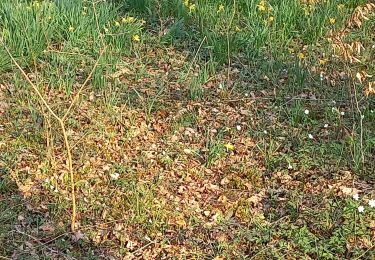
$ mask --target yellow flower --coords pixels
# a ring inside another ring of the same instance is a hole
[[[240,32],[241,30],[242,29],[238,26],[235,26],[235,30],[236,32]]]
[[[135,18],[131,16],[127,17],[122,18],[122,23],[133,23],[135,20]]]
[[[266,6],[262,5],[258,5],[258,10],[263,12],[266,11]]]
[[[189,0],[184,0],[184,3],[185,7],[189,7]]]
[[[110,32],[109,31],[108,28],[104,27],[105,34],[106,33]]]
[[[218,8],[217,13],[224,12],[225,8],[223,4],[220,4]]]
[[[309,10],[305,7],[303,8],[305,16],[308,16],[310,14]]]
[[[342,10],[346,7],[345,6],[344,4],[340,4],[337,6],[338,10]]]
[[[268,19],[268,22],[271,23],[274,21],[274,17],[272,16],[271,15]]]
[[[196,9],[196,5],[195,4],[191,4],[189,7],[189,12],[191,13],[195,11]]]
[[[136,34],[137,35],[133,35],[132,38],[132,40],[135,42],[140,42],[140,36]]]
[[[332,25],[336,23],[336,18],[332,17],[329,19],[330,24],[332,24]]]
[[[260,1],[258,5],[257,4],[258,10],[262,12],[267,11],[267,2],[265,0],[261,0],[263,1]]]
[[[34,1],[32,4],[34,7],[38,9],[40,7],[40,3],[38,1]]]
[[[288,48],[288,52],[291,54],[294,53],[294,49],[292,48]]]
[[[228,143],[223,146],[227,148],[227,150],[232,151],[235,149],[234,145],[230,143]]]
[[[120,24],[117,20],[115,23],[115,26],[119,27],[120,25]]]
[[[328,59],[324,58],[326,59],[319,59],[319,64],[321,65],[325,65],[327,63]]]
[[[304,54],[300,52],[298,55],[299,60],[304,60],[305,59],[305,55]]]
[[[72,32],[76,29],[74,27],[70,26],[69,26],[68,30],[70,31],[68,32]]]
[[[142,20],[139,20],[141,24],[142,25],[146,24],[146,21],[144,19],[140,19]]]
[[[84,11],[82,11],[82,15],[85,16],[88,14]]]

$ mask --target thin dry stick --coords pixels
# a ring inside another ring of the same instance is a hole
[[[354,94],[354,98],[356,109],[360,117],[360,147],[361,159],[362,167],[366,166],[365,165],[365,158],[363,140],[363,115],[359,105],[359,103],[357,95],[357,91],[355,83],[352,80],[351,85],[351,89],[353,90]],[[352,75],[353,74],[352,71],[348,65],[346,63],[346,68],[348,75]],[[352,155],[354,160],[355,154]],[[355,153],[355,150],[353,150],[353,153]],[[353,101],[353,97],[351,97],[352,99]]]
[[[72,231],[76,230],[75,229],[76,215],[76,203],[75,192],[74,175],[72,167],[72,158],[69,144],[65,126],[64,122],[50,107],[47,102],[43,97],[36,85],[32,82],[25,72],[20,66],[10,52],[5,43],[1,40],[2,43],[6,51],[15,65],[20,71],[29,84],[50,113],[58,122],[60,126],[64,139],[64,143],[67,151],[68,167],[70,175],[71,191],[72,206],[71,227]]]
[[[101,39],[102,45],[104,48],[105,44],[105,43],[103,35],[100,30],[99,21],[99,20],[96,9],[96,3],[94,0],[92,3],[93,10],[94,12],[96,25],[100,39]]]
[[[189,66],[187,73],[184,75],[183,80],[187,80],[186,79],[188,76],[196,59],[200,50],[203,45],[204,41],[206,40],[206,36],[205,35],[201,42],[196,52],[194,57]]]
[[[80,95],[80,94],[91,78],[95,70],[99,63],[99,61],[103,54],[105,50],[105,46],[101,51],[99,55],[99,57],[93,67],[93,68],[80,88],[73,99],[68,109],[65,113],[63,117],[62,116],[62,121],[65,121],[69,114],[76,101],[77,101]]]
[[[361,258],[364,256],[375,247],[373,244],[372,246],[367,249],[364,253],[354,259],[355,260],[363,259]]]
[[[355,84],[351,84],[353,85],[354,95],[355,100],[356,104],[357,112],[359,113],[360,117],[360,144],[361,152],[362,166],[364,166],[365,160],[364,154],[363,139],[363,117],[361,109],[360,109],[358,100],[357,96],[357,92]]]
[[[236,0],[234,0],[233,7],[233,11],[231,19],[227,29],[227,55],[228,59],[227,76],[227,82],[229,88],[231,84],[230,72],[231,68],[231,62],[230,45],[230,32],[232,25],[236,12]]]
[[[71,228],[72,232],[76,231],[75,230],[76,216],[76,207],[75,186],[74,175],[72,163],[72,157],[71,150],[65,125],[64,120],[68,115],[71,109],[75,102],[78,98],[80,92],[87,83],[91,77],[99,61],[101,56],[98,59],[89,75],[86,79],[83,85],[80,90],[76,95],[73,100],[68,110],[65,114],[63,118],[61,118],[52,110],[50,106],[44,98],[38,88],[30,79],[26,73],[15,59],[8,48],[4,42],[2,38],[0,38],[0,41],[9,56],[14,64],[18,69],[30,85],[41,101],[50,113],[59,123],[64,140],[64,143],[67,151],[68,171],[69,169],[71,192],[72,205]],[[104,52],[102,50],[101,54]]]
[[[93,11],[94,11],[96,25],[100,39],[101,39],[102,45],[103,47],[100,52],[99,57],[96,62],[93,68],[88,76],[84,82],[81,86],[70,105],[68,109],[65,113],[62,119],[64,121],[65,121],[69,114],[71,110],[78,98],[80,94],[88,82],[91,78],[95,70],[99,63],[99,61],[105,51],[106,47],[105,42],[103,36],[100,31],[98,16],[96,10],[96,2],[92,2]]]
[[[55,253],[60,255],[64,257],[66,259],[77,259],[73,257],[68,258],[65,254],[49,247],[43,243],[37,238],[33,236],[21,231],[17,229],[15,229],[16,232],[20,234],[24,235],[30,238],[39,244],[39,245],[44,247],[48,249],[51,253]]]
[[[45,125],[44,126],[45,130],[46,148],[46,156],[48,161],[52,166],[53,168],[55,165],[53,149],[53,144],[52,129],[50,119],[51,121],[51,116],[49,112],[45,113],[43,108],[42,111],[44,118]],[[43,104],[42,107],[44,107]],[[55,171],[54,174],[55,176]]]

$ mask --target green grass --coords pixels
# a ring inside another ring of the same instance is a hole
[[[0,257],[23,259],[37,258],[52,259],[60,258],[99,259],[105,255],[117,259],[134,257],[180,259],[286,259],[374,259],[373,221],[375,212],[367,203],[374,198],[375,157],[374,95],[365,96],[364,90],[373,79],[369,77],[360,82],[356,77],[357,71],[374,75],[374,15],[368,12],[360,27],[345,27],[358,6],[364,5],[367,1],[318,1],[312,5],[299,0],[283,1],[151,0],[75,1],[71,0],[47,1],[6,0],[0,2],[0,37],[57,114],[62,116],[97,60],[98,64],[66,123],[68,137],[72,149],[78,210],[77,222],[80,232],[70,233],[71,197],[63,138],[57,122],[53,119],[12,62],[4,48],[0,50]],[[349,44],[360,42],[364,48],[360,51],[347,49],[359,62],[347,61],[329,36],[343,32],[342,42]],[[360,200],[351,198],[356,191],[349,188],[359,189]],[[358,212],[358,206],[364,206],[364,212]]]

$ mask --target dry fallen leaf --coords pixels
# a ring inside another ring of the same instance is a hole
[[[375,82],[368,82],[367,86],[365,87],[364,92],[367,97],[370,95],[375,95],[375,87],[374,89]]]
[[[368,16],[372,14],[372,13],[375,9],[375,4],[373,3],[367,3],[366,5],[360,6],[357,7],[348,21],[348,25],[349,27],[353,27],[355,26],[359,28],[362,26],[363,20],[369,20]]]
[[[229,178],[226,177],[222,179],[220,183],[223,187],[224,186],[230,183],[230,182]]]
[[[359,192],[359,190],[355,188],[351,188],[344,186],[340,186],[339,188],[342,194],[348,196],[353,196],[354,194],[358,194]]]
[[[85,239],[85,235],[79,230],[75,232],[72,236],[73,241],[76,242],[80,240]]]
[[[50,232],[51,233],[55,231],[55,228],[50,224],[52,223],[47,223],[49,222],[45,223],[39,227],[42,231],[46,232]]]

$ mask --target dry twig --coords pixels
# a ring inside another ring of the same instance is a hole
[[[69,115],[71,110],[75,103],[78,99],[81,92],[91,78],[105,49],[102,50],[94,66],[79,90],[76,94],[67,111],[65,112],[63,117],[58,116],[51,108],[51,107],[41,93],[38,88],[31,80],[24,70],[19,64],[11,53],[9,49],[1,37],[0,41],[11,60],[21,73],[37,95],[39,99],[51,115],[55,118],[59,125],[62,133],[67,154],[68,169],[70,177],[71,195],[72,205],[71,228],[72,231],[75,231],[76,215],[77,215],[76,204],[74,173],[73,169],[71,149],[66,129],[66,126],[64,122]]]

